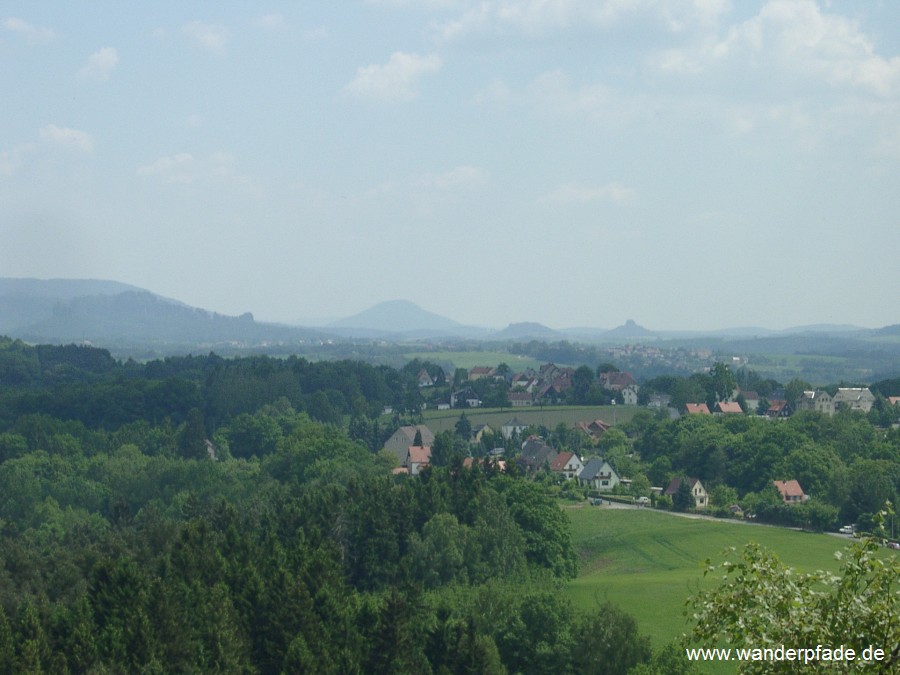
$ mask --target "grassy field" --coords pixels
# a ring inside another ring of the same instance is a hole
[[[609,600],[634,615],[642,632],[650,636],[655,649],[689,630],[682,613],[685,601],[699,588],[708,587],[714,583],[712,579],[703,580],[702,563],[708,558],[717,564],[724,560],[723,551],[731,546],[739,548],[752,541],[774,551],[784,563],[803,571],[822,569],[836,571],[840,565],[833,555],[849,543],[832,535],[805,533],[781,528],[735,522],[685,518],[648,509],[611,509],[580,506],[564,507],[571,519],[574,543],[581,556],[581,570],[578,577],[568,585],[567,592],[576,606],[587,609]],[[719,673],[735,672],[724,664],[709,667],[708,672]]]
[[[589,422],[599,418],[610,424],[615,425],[628,421],[641,408],[634,406],[599,406],[595,407],[577,406],[549,406],[544,408],[536,407],[493,409],[465,409],[466,416],[472,424],[487,424],[498,433],[506,422],[515,417],[527,424],[543,425],[551,430],[561,422],[571,427],[579,421]],[[453,430],[463,410],[425,410],[424,415],[425,424],[435,433],[446,430]]]

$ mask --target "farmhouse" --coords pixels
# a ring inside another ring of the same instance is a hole
[[[824,390],[819,389],[814,391],[810,390],[803,392],[798,399],[796,406],[797,411],[817,411],[824,414],[833,415],[835,410],[832,397]]]
[[[868,413],[874,404],[875,398],[868,388],[839,388],[833,398],[835,411],[842,409],[857,410]]]

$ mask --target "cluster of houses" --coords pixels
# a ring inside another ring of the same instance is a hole
[[[876,398],[868,388],[840,387],[833,397],[823,389],[804,391],[796,401],[792,402],[787,399],[783,390],[775,391],[764,414],[768,418],[780,418],[789,417],[797,411],[816,411],[832,416],[841,409],[870,412]],[[685,405],[685,414],[744,414],[741,406],[734,400],[716,403],[714,409],[710,410],[706,403],[689,403]],[[747,410],[751,412],[757,411],[760,398],[754,391],[738,392],[743,396]],[[895,398],[900,402],[900,397],[891,397],[888,402],[893,403]]]
[[[520,373],[500,373],[497,368],[482,366],[472,367],[468,372],[468,382],[474,382],[484,379],[491,379],[508,382],[509,390],[507,396],[512,407],[528,407],[536,405],[555,403],[573,386],[575,369],[570,367],[561,367],[551,363],[540,365],[539,370],[528,369]],[[639,387],[630,373],[614,371],[600,374],[598,383],[601,387],[621,396],[625,405],[637,405]],[[462,407],[478,408],[483,404],[472,386],[467,386],[451,392],[448,399],[437,403],[438,410]],[[426,369],[422,367],[417,376],[419,387],[428,387],[435,386],[436,382]]]
[[[600,457],[592,457],[586,462],[574,452],[568,451],[558,452],[538,436],[533,435],[526,438],[522,444],[518,462],[527,472],[545,469],[598,493],[610,492],[618,485],[630,486],[630,480],[619,476],[609,462]],[[430,464],[434,433],[425,425],[400,426],[383,447],[397,458],[399,466],[393,470],[395,474],[417,475]],[[700,479],[693,477],[674,477],[666,488],[651,488],[655,493],[674,497],[679,491],[683,482],[687,483],[696,509],[706,509],[709,505],[709,494]],[[786,505],[805,503],[808,498],[797,480],[777,480],[772,482]],[[520,433],[527,427],[513,418],[502,429],[511,433]],[[502,449],[498,449],[490,459],[500,471],[506,471],[506,464],[502,457]],[[467,458],[464,463],[467,468],[480,461],[489,461]],[[592,425],[610,426],[600,420],[583,425],[589,429]],[[735,504],[731,510],[739,511]]]
[[[628,485],[630,480],[621,478],[607,461],[597,457],[591,458],[586,463],[574,452],[558,452],[540,437],[531,435],[522,444],[518,462],[526,471],[536,471],[546,468],[568,480],[576,480],[582,485],[599,492],[610,491],[620,484]],[[384,450],[395,456],[399,466],[393,470],[395,474],[418,475],[430,462],[434,433],[425,425],[410,425],[399,427],[385,443]],[[514,418],[501,428],[503,435],[520,434],[529,426]],[[493,453],[499,469],[505,471],[505,464],[501,458],[503,453],[502,448]],[[610,426],[601,420],[583,424],[587,429]],[[473,437],[479,433],[478,429],[473,429]],[[470,465],[474,462],[470,457],[466,462]]]

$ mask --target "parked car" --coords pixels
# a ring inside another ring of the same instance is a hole
[[[851,525],[846,525],[839,528],[839,533],[843,534],[852,535],[855,531],[855,527]]]
[[[641,496],[636,499],[636,503],[640,506],[645,506],[650,504],[650,500],[649,498],[645,496]]]
[[[891,541],[887,544],[888,548],[889,548],[897,550],[900,550],[900,542],[895,541]]]

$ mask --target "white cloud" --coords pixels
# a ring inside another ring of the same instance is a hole
[[[394,8],[402,8],[428,10],[438,10],[459,9],[471,4],[465,0],[365,0],[370,4],[384,6]]]
[[[681,32],[699,26],[714,24],[729,7],[729,0],[485,0],[468,2],[456,18],[434,23],[434,27],[441,38],[449,40],[461,38],[471,34],[491,32],[502,33],[514,32],[532,36],[542,35],[568,28],[590,26],[601,29],[606,29],[634,16],[648,17],[672,32]]]
[[[256,26],[263,29],[275,31],[287,28],[287,24],[282,14],[280,13],[271,13],[259,17],[255,22]]]
[[[82,151],[89,152],[93,149],[93,140],[86,132],[70,128],[63,128],[50,124],[40,129],[39,133],[41,140],[60,145],[77,149]]]
[[[425,173],[400,180],[392,180],[384,182],[366,192],[364,196],[371,198],[386,195],[402,194],[405,198],[415,194],[432,196],[438,193],[451,193],[457,191],[474,189],[486,185],[490,180],[490,172],[485,168],[469,165],[462,165],[441,173]]]
[[[76,78],[83,81],[104,81],[108,79],[111,73],[118,64],[118,53],[116,49],[111,47],[105,47],[89,56],[86,63],[77,73]]]
[[[886,58],[876,53],[876,45],[853,20],[843,16],[823,12],[813,0],[769,0],[757,15],[730,28],[725,38],[706,42],[697,48],[665,51],[656,58],[655,65],[662,70],[697,75],[719,65],[730,64],[739,67],[755,67],[775,77],[783,74],[789,77],[814,78],[834,86],[847,86],[869,91],[884,97],[897,96],[900,92],[900,57]]]
[[[46,44],[53,40],[55,36],[55,32],[52,28],[36,26],[30,24],[19,18],[11,17],[5,20],[4,25],[8,30],[21,34],[32,44]]]
[[[196,157],[186,152],[161,157],[149,164],[137,167],[137,175],[153,178],[165,184],[178,185],[196,185],[202,187],[237,189],[253,197],[260,197],[261,191],[251,178],[238,172],[235,158],[232,154],[220,151],[213,153],[206,157]]]
[[[599,187],[591,187],[572,183],[563,185],[543,197],[542,201],[564,204],[576,203],[581,204],[600,201],[616,203],[627,203],[633,201],[637,195],[635,190],[619,182],[612,182]]]
[[[401,101],[416,98],[415,85],[421,77],[437,72],[443,63],[437,55],[422,55],[394,52],[384,66],[375,64],[358,68],[356,77],[345,87],[345,91],[355,96],[390,101]]]
[[[474,166],[464,165],[440,174],[426,174],[415,182],[419,185],[440,190],[448,190],[485,185],[489,181],[490,174],[486,169]]]
[[[227,28],[220,24],[208,24],[197,21],[193,21],[182,26],[182,32],[190,38],[197,45],[218,55],[223,54],[229,36],[229,32]]]
[[[167,183],[188,184],[194,182],[197,177],[197,165],[191,153],[178,153],[174,155],[162,157],[150,164],[138,167],[137,171],[138,175],[159,177],[162,181]]]

